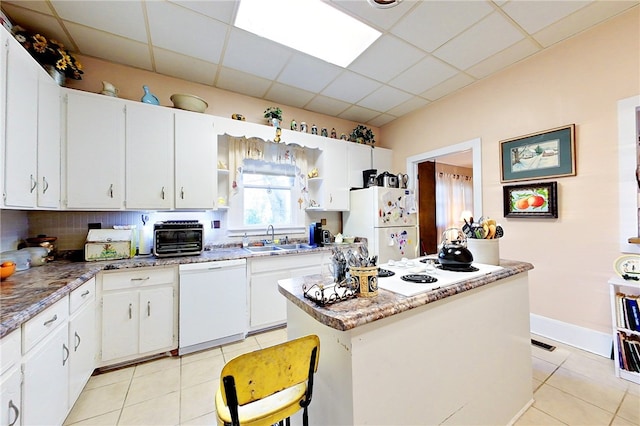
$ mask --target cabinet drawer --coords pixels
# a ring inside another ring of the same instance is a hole
[[[0,359],[2,360],[0,370],[0,374],[2,374],[18,362],[20,361],[21,355],[21,329],[18,328],[0,340]]]
[[[95,299],[95,278],[91,278],[91,279],[73,291],[70,295],[70,303],[69,310],[70,314],[72,314],[83,305]]]
[[[167,268],[145,268],[133,269],[122,272],[105,272],[102,276],[102,290],[106,291],[122,289],[129,289],[144,286],[148,286],[166,284],[172,284],[176,282],[177,278],[177,268],[173,267]]]
[[[311,266],[318,266],[322,263],[323,257],[323,253],[313,253],[309,254],[291,255],[271,256],[267,258],[255,259],[250,259],[250,269],[251,273],[256,273],[280,270],[288,270],[292,268],[295,268]],[[331,255],[330,252],[325,253],[328,259]]]
[[[54,304],[25,323],[23,326],[24,339],[23,340],[23,353],[26,353],[35,345],[61,324],[66,324],[68,319],[69,305],[69,298],[66,296]]]

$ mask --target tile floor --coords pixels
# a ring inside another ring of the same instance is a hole
[[[213,396],[219,384],[219,373],[225,362],[238,354],[281,342],[287,339],[286,329],[278,329],[249,337],[244,341],[181,357],[165,358],[102,374],[92,376],[66,420],[65,425],[216,425]],[[535,339],[557,346],[552,353],[532,346],[534,403],[516,423],[517,426],[532,425],[617,425],[640,425],[640,386],[615,377],[611,360],[534,335]]]

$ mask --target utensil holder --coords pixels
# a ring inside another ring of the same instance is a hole
[[[478,263],[499,266],[500,262],[499,243],[499,239],[483,239],[467,238],[467,247],[473,255],[473,262]]]
[[[374,297],[378,295],[378,266],[372,266],[370,267],[350,267],[349,272],[354,282],[358,297]]]

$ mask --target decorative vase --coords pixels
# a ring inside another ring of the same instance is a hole
[[[66,77],[64,73],[56,68],[55,66],[51,65],[44,65],[44,68],[47,72],[59,86],[63,86],[66,80]]]
[[[145,95],[141,98],[141,102],[155,105],[159,105],[159,101],[157,97],[149,91],[149,90],[148,86],[144,85],[143,88]]]

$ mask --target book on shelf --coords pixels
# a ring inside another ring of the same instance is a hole
[[[633,372],[640,372],[640,339],[636,336],[630,336],[623,332],[618,332],[618,347],[620,368]]]
[[[640,305],[639,300],[640,296],[632,295],[626,295],[623,293],[616,293],[616,321],[618,327],[640,332]]]
[[[627,306],[628,328],[635,331],[640,331],[640,315],[638,301],[638,296],[625,296],[625,302]]]

